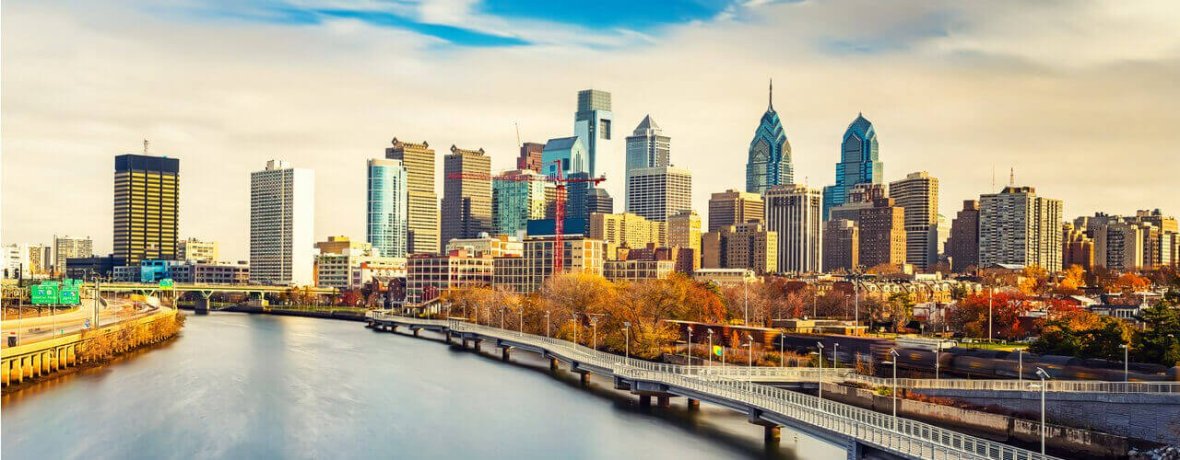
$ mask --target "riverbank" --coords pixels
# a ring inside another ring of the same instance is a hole
[[[184,326],[185,316],[179,310],[164,309],[145,317],[134,319],[78,333],[4,349],[0,357],[0,380],[5,394],[20,388],[25,384],[42,381],[82,368],[103,365],[114,358],[139,349],[161,343],[176,337]]]

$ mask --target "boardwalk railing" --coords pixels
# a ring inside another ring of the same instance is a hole
[[[732,369],[743,369],[739,366],[684,366],[643,361],[594,350],[568,341],[452,320],[436,320],[401,317],[376,311],[370,318],[396,321],[408,325],[445,327],[454,332],[478,334],[486,338],[493,338],[537,347],[570,360],[610,369],[613,375],[629,379],[655,382],[699,393],[715,400],[729,400],[765,411],[764,417],[773,421],[775,413],[785,422],[798,421],[903,455],[941,460],[959,459],[1036,460],[1055,458],[1042,454],[936,427],[929,424],[892,416],[804,394],[733,378],[727,373]],[[817,369],[807,369],[815,373],[799,372],[800,379],[813,381],[832,378]],[[803,370],[788,368],[776,368],[781,372]]]
[[[1127,393],[1165,393],[1180,394],[1180,382],[1124,382],[1057,380],[1045,380],[1046,391],[1051,392]],[[907,379],[902,378],[897,380],[898,388],[915,389],[942,389],[988,391],[1032,391],[1031,385],[1040,384],[1040,380],[1033,379],[1015,380],[975,380],[953,379]],[[848,374],[845,379],[877,386],[890,387],[894,385],[893,379],[855,374]]]

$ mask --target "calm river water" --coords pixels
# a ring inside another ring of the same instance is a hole
[[[635,397],[612,389],[609,381],[593,379],[590,389],[581,388],[574,373],[550,373],[546,363],[534,354],[518,351],[507,365],[491,354],[479,355],[447,347],[439,342],[371,331],[354,322],[226,313],[190,317],[181,338],[100,369],[92,369],[37,384],[4,396],[0,413],[0,456],[7,460],[81,458],[143,459],[192,458],[266,459],[270,458],[359,459],[381,458],[628,459],[634,460],[743,458],[832,459],[846,457],[841,448],[783,429],[781,446],[770,451],[764,446],[761,427],[749,424],[741,414],[703,403],[699,412],[686,412],[683,398],[674,398],[670,409],[639,409]]]

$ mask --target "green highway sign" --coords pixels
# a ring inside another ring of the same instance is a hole
[[[169,290],[173,289],[174,285],[173,279],[169,278],[165,278],[160,280],[159,284],[159,288],[163,290]]]

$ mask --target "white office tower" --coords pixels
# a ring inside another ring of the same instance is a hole
[[[293,168],[285,161],[269,160],[265,169],[251,173],[250,280],[251,284],[304,285],[313,285],[313,267],[315,255],[314,236],[314,171],[307,169]]]

